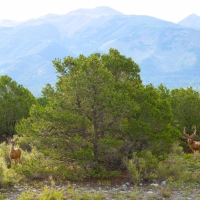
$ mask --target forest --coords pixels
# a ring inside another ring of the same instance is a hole
[[[28,180],[46,179],[50,177],[56,181],[61,180],[77,181],[85,179],[111,179],[119,175],[122,171],[127,170],[132,184],[137,185],[142,181],[151,181],[156,180],[179,184],[195,182],[200,183],[198,176],[200,175],[198,163],[193,158],[192,151],[187,143],[187,139],[183,135],[184,126],[187,134],[192,134],[195,126],[197,131],[196,141],[198,138],[198,132],[200,125],[200,94],[191,87],[185,88],[169,89],[161,84],[156,88],[152,84],[144,85],[140,77],[140,67],[130,58],[123,55],[116,49],[110,49],[108,54],[94,53],[87,57],[80,55],[76,58],[67,56],[62,59],[56,59],[52,61],[57,73],[57,81],[55,86],[48,84],[42,89],[42,96],[38,98],[34,97],[30,91],[7,76],[0,77],[0,153],[0,188],[11,186],[17,182]],[[16,146],[21,149],[21,155],[20,163],[15,165],[14,161],[10,162],[9,155],[10,146],[7,138],[16,138]]]

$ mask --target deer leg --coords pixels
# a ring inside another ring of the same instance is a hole
[[[197,151],[193,150],[194,158],[195,161],[196,159],[196,152]]]

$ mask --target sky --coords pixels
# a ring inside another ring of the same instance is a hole
[[[195,14],[200,16],[200,9],[199,4],[200,0],[0,0],[0,20],[5,19],[19,21],[23,21],[31,19],[40,17],[47,14],[57,14],[61,15],[66,14],[71,11],[82,8],[89,9],[101,6],[108,6],[127,15],[146,15],[172,22],[177,23],[191,14]]]

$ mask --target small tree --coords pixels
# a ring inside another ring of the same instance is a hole
[[[137,93],[134,99],[138,104],[138,110],[130,110],[129,118],[126,118],[124,124],[124,128],[126,132],[127,137],[123,148],[128,156],[132,156],[132,151],[138,151],[149,150],[154,153],[161,154],[165,153],[171,146],[175,140],[177,140],[179,136],[179,132],[171,126],[172,114],[169,96],[165,92],[164,88],[160,87],[159,89],[155,88],[151,84],[146,86],[141,86],[137,91]]]
[[[9,77],[7,76],[1,76],[0,79],[0,131],[1,139],[0,141],[5,141],[6,137],[10,137],[16,134],[15,129],[15,124],[20,120],[23,118],[27,118],[29,115],[29,109],[31,105],[36,103],[36,99],[34,97],[29,91],[29,90],[18,84]]]
[[[200,96],[199,92],[198,92],[194,90],[190,87],[191,88],[183,89],[184,88],[177,89],[173,89],[171,92],[171,101],[173,117],[173,125],[179,127],[179,128],[182,132],[183,128],[184,127],[185,127],[192,132],[192,129],[191,129],[193,125],[196,125],[198,130],[198,126],[200,126]]]

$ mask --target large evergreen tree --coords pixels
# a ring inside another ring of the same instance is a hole
[[[53,61],[54,66],[59,74],[55,89],[51,85],[47,85],[43,90],[43,96],[40,100],[40,105],[32,106],[29,119],[22,120],[17,128],[18,131],[30,136],[34,137],[42,142],[41,148],[58,147],[53,151],[58,153],[59,159],[74,159],[88,162],[101,163],[111,166],[119,167],[123,156],[130,156],[134,151],[151,150],[155,152],[165,152],[176,139],[177,133],[170,125],[172,117],[170,103],[167,92],[164,88],[156,89],[151,85],[143,86],[139,74],[140,68],[133,60],[122,55],[115,49],[110,49],[108,54],[102,54],[96,53],[86,57],[83,54],[76,58],[66,56],[63,60],[57,59]]]

